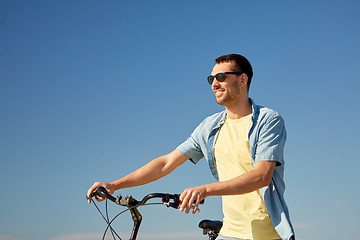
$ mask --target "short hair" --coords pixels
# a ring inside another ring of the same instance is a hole
[[[226,62],[232,62],[235,64],[235,68],[234,71],[236,71],[244,73],[248,76],[248,89],[249,89],[251,82],[251,80],[253,76],[253,72],[252,67],[249,61],[244,56],[237,54],[227,54],[229,55],[224,55],[217,58],[216,57],[215,63],[218,64]]]

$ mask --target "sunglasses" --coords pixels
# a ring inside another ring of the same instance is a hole
[[[218,82],[222,82],[225,81],[226,77],[226,74],[229,74],[240,75],[244,73],[240,72],[221,72],[223,73],[219,73],[214,76],[208,76],[207,79],[209,84],[212,85],[215,78]]]

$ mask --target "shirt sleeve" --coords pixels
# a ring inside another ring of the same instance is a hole
[[[277,165],[282,165],[284,162],[284,147],[286,139],[286,131],[284,121],[280,115],[277,115],[269,120],[261,129],[259,135],[259,139],[257,143],[257,146],[255,158],[255,162],[262,161],[277,161]]]
[[[200,124],[194,131],[186,141],[179,145],[176,149],[189,158],[195,164],[201,159],[204,157],[201,147],[202,131],[203,133],[202,126],[204,124]]]

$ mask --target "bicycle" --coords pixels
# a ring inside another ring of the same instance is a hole
[[[160,204],[177,209],[180,203],[179,194],[159,193],[153,193],[146,195],[140,202],[131,196],[132,195],[123,197],[124,196],[119,195],[115,197],[111,195],[102,187],[98,187],[90,196],[86,196],[87,199],[91,199],[94,205],[101,215],[107,224],[106,228],[103,235],[102,240],[104,240],[108,231],[109,230],[113,239],[117,239],[122,240],[121,238],[111,225],[117,217],[119,217],[123,212],[130,211],[133,222],[134,223],[130,238],[130,240],[136,240],[137,236],[142,220],[142,216],[137,208],[141,206]],[[222,221],[203,220],[199,223],[199,227],[203,229],[203,234],[208,236],[210,240],[215,240],[222,226]],[[127,207],[127,209],[119,213],[113,217],[110,221],[109,217],[107,203],[107,199],[114,203],[121,206]],[[96,196],[106,198],[105,205],[106,216],[102,213],[100,209],[92,198]],[[162,202],[160,203],[147,203],[150,199],[154,198],[161,198]],[[199,203],[204,205],[204,199]]]

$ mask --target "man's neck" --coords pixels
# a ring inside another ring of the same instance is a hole
[[[239,119],[252,113],[252,105],[249,99],[247,97],[247,100],[240,101],[239,103],[229,106],[226,106],[226,110],[227,116],[229,119]]]

